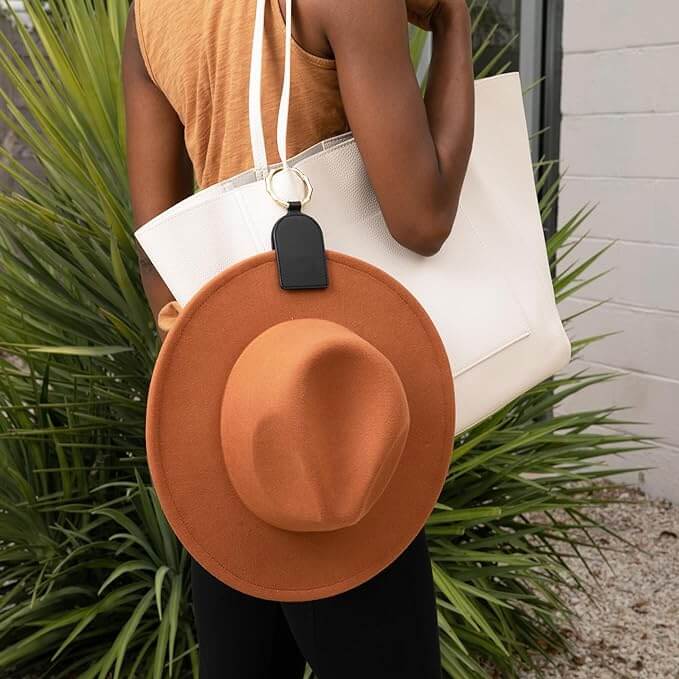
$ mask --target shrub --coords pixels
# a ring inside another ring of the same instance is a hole
[[[0,668],[43,672],[53,678],[197,676],[197,648],[189,592],[188,558],[162,514],[145,463],[144,420],[147,387],[159,343],[138,275],[125,170],[120,51],[128,5],[126,0],[51,0],[49,14],[38,0],[26,2],[35,30],[17,27],[30,61],[26,65],[3,35],[0,68],[25,104],[19,109],[3,90],[7,108],[1,119],[33,153],[40,172],[29,171],[3,149],[2,167],[13,177],[20,190],[0,197],[0,461]],[[591,466],[600,454],[641,448],[638,437],[591,433],[591,426],[614,424],[615,407],[552,417],[552,408],[576,392],[614,375],[574,373],[545,381],[457,439],[447,483],[427,527],[436,585],[444,669],[453,677],[487,677],[493,667],[509,678],[537,653],[566,646],[554,617],[564,607],[555,590],[569,572],[567,554],[584,544],[596,545],[585,508],[599,502],[596,480],[613,472]],[[599,254],[562,272],[553,282],[559,301],[587,282],[579,280]],[[553,162],[536,163],[536,182],[546,189],[541,207],[545,217],[553,207],[559,183],[548,178]],[[583,207],[548,241],[549,253],[555,257],[589,214]],[[597,338],[574,341],[574,355]],[[422,48],[422,35],[413,35],[413,55]]]

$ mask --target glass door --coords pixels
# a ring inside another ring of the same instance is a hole
[[[561,31],[564,0],[469,0],[472,16],[477,18],[473,40],[474,51],[480,53],[474,65],[477,77],[502,71],[519,71],[524,92],[524,99],[528,129],[532,136],[531,149],[533,161],[546,160],[557,160],[559,155],[561,111],[560,107],[561,87]],[[545,236],[552,234],[556,227],[556,209],[552,211],[545,221]],[[556,180],[556,168],[550,171],[551,180]]]

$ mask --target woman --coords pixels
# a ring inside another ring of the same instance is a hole
[[[471,149],[474,112],[470,20],[465,0],[344,0],[337,4],[321,0],[294,0],[291,110],[288,131],[288,156],[351,128],[390,232],[401,245],[423,256],[434,255],[450,234]],[[123,62],[129,180],[135,228],[194,192],[194,179],[201,189],[252,167],[247,114],[247,90],[255,0],[235,0],[219,3],[202,0],[133,0],[125,36]],[[386,678],[433,679],[441,676],[434,588],[424,529],[398,559],[366,583],[339,595],[308,602],[280,603],[255,598],[233,590],[192,561],[192,594],[199,639],[201,677],[302,679],[306,660],[320,679]],[[279,162],[274,129],[282,74],[285,0],[267,0],[262,96],[263,117],[270,163]],[[433,33],[433,51],[426,95],[423,100],[409,55],[408,20]],[[140,274],[154,317],[173,296],[140,248]]]

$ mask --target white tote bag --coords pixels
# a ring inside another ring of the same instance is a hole
[[[265,0],[257,0],[250,75],[249,116],[254,168],[199,191],[166,210],[136,230],[134,235],[177,301],[184,306],[209,279],[240,260],[271,249],[271,227],[287,210],[277,199],[302,200],[305,212],[320,222],[327,249],[349,254],[381,268],[410,290],[432,318],[445,344],[454,378],[456,435],[469,428],[568,364],[572,349],[556,306],[535,187],[519,73],[509,73],[475,81],[475,128],[473,146],[451,235],[436,255],[425,258],[401,246],[389,233],[351,131],[326,139],[287,159],[285,149],[290,92],[291,0],[287,0],[285,67],[277,134],[281,163],[267,164],[260,105]]]

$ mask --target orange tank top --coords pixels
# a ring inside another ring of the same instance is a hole
[[[248,117],[248,83],[256,1],[249,0],[135,0],[135,16],[138,41],[149,76],[165,95],[183,124],[186,147],[194,168],[196,180],[201,189],[251,168],[253,164]],[[311,54],[292,37],[291,96],[288,129],[287,153],[289,158],[319,141],[349,130],[340,94],[335,60]],[[276,143],[276,127],[285,56],[285,18],[277,0],[266,0],[262,77],[262,113],[268,162],[272,164],[280,161]]]

